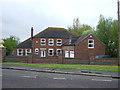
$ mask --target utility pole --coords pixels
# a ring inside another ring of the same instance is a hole
[[[31,27],[31,41],[32,45],[31,50],[31,63],[33,63],[33,52],[34,54],[33,49],[34,51],[33,46],[33,27]]]
[[[118,0],[117,0],[118,10],[118,66],[120,66],[120,1]]]

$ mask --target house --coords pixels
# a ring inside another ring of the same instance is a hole
[[[105,45],[100,41],[93,35],[91,34],[87,34],[79,37],[72,34],[68,32],[67,31],[67,30],[63,28],[49,27],[47,28],[41,32],[33,36],[33,27],[31,30],[31,38],[29,38],[15,47],[14,48],[14,55],[17,56],[29,56],[29,55],[33,50],[33,56],[36,56],[44,58],[47,57],[57,57],[61,55],[64,58],[91,58],[97,55],[105,54]]]

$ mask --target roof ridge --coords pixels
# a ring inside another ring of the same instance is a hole
[[[46,29],[64,29],[67,30],[65,28],[59,27],[49,27]]]

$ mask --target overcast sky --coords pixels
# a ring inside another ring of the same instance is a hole
[[[0,13],[0,29],[2,33],[0,33],[1,38],[6,38],[12,35],[16,36],[20,38],[20,41],[22,41],[30,37],[30,27],[34,26],[34,35],[48,27],[58,27],[67,28],[67,27],[72,25],[73,21],[73,19],[78,17],[80,19],[80,23],[82,24],[86,24],[90,25],[94,27],[98,24],[100,14],[101,14],[107,18],[112,17],[113,19],[117,19],[117,0],[0,0],[0,9],[2,9]]]

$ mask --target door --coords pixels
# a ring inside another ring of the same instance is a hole
[[[45,50],[42,50],[40,51],[41,57],[46,57],[46,51]]]

